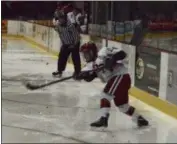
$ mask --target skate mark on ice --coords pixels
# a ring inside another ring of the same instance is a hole
[[[88,130],[100,133],[105,133],[113,137],[114,137],[114,131],[112,131],[107,128],[94,128],[92,127]]]
[[[130,141],[128,140],[123,141],[119,141],[119,138],[117,137],[121,132],[122,131],[118,130],[117,131],[113,129],[106,127],[108,128],[95,128],[92,127],[88,130],[92,132],[97,132],[95,133],[102,135],[100,136],[104,135],[105,138],[104,139],[110,138],[108,139],[110,140],[105,143],[130,143]],[[119,129],[119,127],[116,128]],[[129,129],[126,130],[129,131]]]
[[[2,75],[2,80],[5,81],[15,81],[13,82],[18,81],[51,81],[57,79],[52,77],[53,76],[43,74],[41,73],[36,74],[22,73],[24,74],[20,74],[15,76],[6,76]]]
[[[25,130],[30,131],[37,132],[50,135],[53,136],[58,136],[68,139],[73,140],[80,143],[91,143],[89,142],[88,142],[75,138],[71,136],[67,136],[57,133],[49,132],[51,133],[44,131],[35,129],[27,128],[20,127],[16,126],[4,125],[2,123],[2,126],[13,128]]]
[[[53,107],[65,108],[76,109],[83,109],[84,111],[88,109],[89,110],[96,111],[94,110],[98,110],[101,108],[97,107],[88,107],[76,106],[70,107],[72,106],[65,106],[67,105],[63,106],[59,105],[45,104],[31,102],[21,101],[13,100],[5,98],[3,98],[0,100],[6,101],[18,103],[21,103],[34,105],[45,106],[46,108]],[[111,109],[111,112],[117,112],[117,110],[115,109]],[[143,112],[142,110],[141,112]],[[145,112],[147,112],[146,110]]]
[[[87,110],[87,109],[95,111],[95,110],[99,110],[101,108],[91,108],[87,107],[75,106],[74,107],[68,106],[52,105],[53,104],[43,104],[30,102],[22,101],[13,100],[4,98],[1,99],[4,101],[6,101],[18,103],[30,104],[33,105],[46,106],[47,108],[52,107],[67,108],[74,109],[72,108],[76,109],[80,109]]]

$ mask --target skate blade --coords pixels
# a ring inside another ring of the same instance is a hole
[[[113,138],[114,136],[115,138],[114,132],[105,127],[92,127],[91,126],[90,131],[95,132],[101,133],[105,133]]]
[[[61,76],[59,76],[55,75],[57,76],[52,75],[54,79],[55,78],[59,78],[59,79],[63,77]]]
[[[142,126],[138,128],[140,129],[146,129],[151,127],[151,125],[146,125],[148,126]]]
[[[90,129],[91,131],[102,132],[107,132],[107,128],[105,127],[91,127]]]
[[[134,129],[139,130],[146,130],[150,128],[151,126],[152,125],[148,125],[146,126],[142,126],[140,127],[138,126]]]

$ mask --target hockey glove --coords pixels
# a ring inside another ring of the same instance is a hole
[[[82,80],[82,79],[88,82],[92,81],[93,79],[97,77],[97,74],[94,72],[83,72],[82,74],[82,72],[74,78],[77,80]]]
[[[87,72],[82,72],[80,73],[74,77],[76,80],[81,80],[88,76],[90,74]]]

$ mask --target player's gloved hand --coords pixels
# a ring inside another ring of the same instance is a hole
[[[89,76],[89,72],[81,72],[73,78],[76,80],[81,80],[87,78]]]

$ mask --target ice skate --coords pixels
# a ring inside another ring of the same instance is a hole
[[[62,76],[62,72],[56,71],[57,72],[53,72],[52,75],[55,77],[61,78]]]
[[[138,127],[142,127],[150,125],[149,124],[149,123],[146,119],[141,116],[138,117],[137,125]]]
[[[102,127],[108,127],[108,123],[109,115],[108,113],[106,117],[103,117],[103,115],[100,119],[90,124],[91,127],[99,127],[97,128]]]

